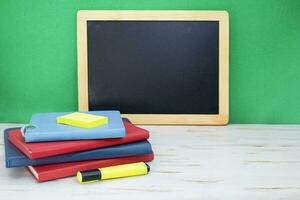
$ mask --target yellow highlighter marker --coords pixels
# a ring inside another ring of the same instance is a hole
[[[80,184],[81,183],[88,183],[109,179],[126,177],[142,175],[147,175],[150,170],[150,169],[149,165],[144,162],[139,162],[135,163],[120,165],[110,167],[100,168],[93,170],[81,171],[77,172],[77,178]]]
[[[65,124],[73,126],[75,126],[83,128],[93,128],[98,126],[103,125],[108,123],[108,117],[98,115],[94,115],[90,114],[82,113],[75,112],[75,113],[68,114],[63,116],[60,116],[56,118],[57,123]]]

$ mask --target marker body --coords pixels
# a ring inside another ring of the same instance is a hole
[[[127,164],[114,166],[110,167],[101,168],[93,170],[83,171],[77,173],[77,178],[80,183],[86,183],[109,179],[125,177],[143,175],[147,174],[149,172],[150,168],[146,163],[142,162],[138,162],[138,163]]]

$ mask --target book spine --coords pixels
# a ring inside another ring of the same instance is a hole
[[[34,161],[33,163],[29,163],[28,160],[24,159],[25,158],[15,157],[11,157],[13,158],[6,159],[6,168],[11,168],[22,167],[34,164]]]

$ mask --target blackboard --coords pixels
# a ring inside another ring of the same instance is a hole
[[[117,109],[123,113],[134,114],[218,114],[219,97],[218,78],[219,67],[218,62],[219,50],[218,38],[219,34],[218,27],[218,22],[214,21],[207,22],[155,21],[148,22],[132,21],[88,21],[87,27],[88,45],[88,72],[89,110]]]
[[[149,20],[145,21],[135,20],[86,20],[86,48],[88,104],[88,110],[119,110],[123,113],[131,115],[206,115],[220,115],[220,40],[220,20]]]

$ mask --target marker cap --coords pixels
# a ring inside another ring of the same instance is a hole
[[[89,170],[78,172],[77,173],[77,178],[80,183],[88,182],[92,182],[96,181],[101,180],[101,173],[99,169],[94,169],[96,170]]]

